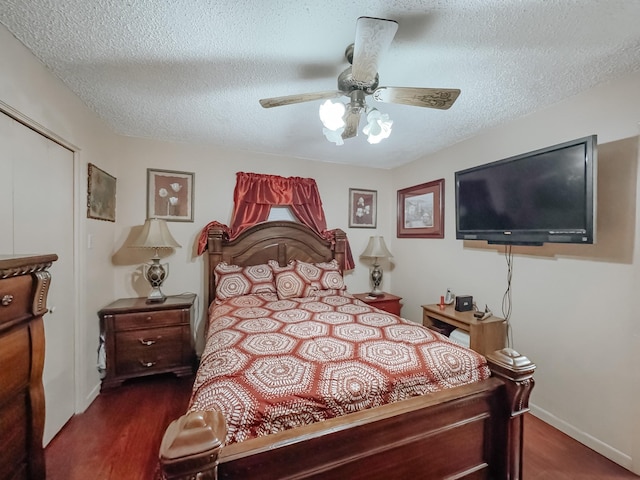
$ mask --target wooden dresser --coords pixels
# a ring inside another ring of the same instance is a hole
[[[48,269],[58,257],[54,254],[35,256],[0,256],[0,480],[43,480],[46,474],[42,441],[43,437],[45,414],[45,405],[42,375],[44,364],[44,330],[42,316],[47,311],[46,302],[50,281]]]

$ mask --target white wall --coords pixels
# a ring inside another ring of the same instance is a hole
[[[632,463],[631,468],[635,473],[640,473],[640,401],[636,400],[640,398],[640,369],[635,368],[629,380],[632,385],[631,398],[635,400],[635,407],[632,411],[631,416],[631,434],[633,439],[632,454]],[[640,173],[636,180],[636,219],[635,226],[634,265],[640,265],[640,222],[636,220],[640,214],[640,194]],[[640,365],[640,322],[637,321],[637,313],[632,320],[631,349],[633,354],[629,361],[634,365]],[[634,292],[640,292],[640,268],[635,268],[635,272],[631,290]],[[631,302],[638,300],[635,298],[630,298]],[[637,148],[640,152],[640,141]],[[640,164],[640,153],[638,163]],[[638,125],[640,130],[640,122]]]
[[[445,239],[394,239],[390,248],[395,252],[394,293],[405,296],[405,315],[417,321],[421,318],[420,304],[436,302],[449,286],[455,293],[473,295],[480,306],[486,303],[496,314],[500,314],[507,273],[503,247],[488,247],[485,242],[464,242],[455,239],[454,171],[508,157],[595,133],[599,144],[599,221],[597,245],[546,245],[542,247],[514,247],[513,300],[512,320],[514,347],[537,364],[536,385],[532,395],[534,413],[626,467],[638,469],[638,446],[633,444],[640,418],[637,406],[637,373],[638,355],[632,347],[632,338],[638,344],[637,308],[638,276],[637,232],[638,216],[638,123],[640,119],[640,72],[608,85],[603,85],[547,109],[482,133],[436,154],[394,170],[394,188],[398,189],[445,177]]]

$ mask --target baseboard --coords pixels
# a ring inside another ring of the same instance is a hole
[[[629,470],[632,468],[632,458],[629,456],[592,436],[576,428],[570,424],[547,411],[530,403],[530,412],[533,415],[588,447],[614,462]]]
[[[98,384],[94,386],[87,396],[86,396],[82,411],[82,412],[78,412],[76,413],[80,413],[84,412],[98,396],[100,392],[101,384],[102,383],[98,383]]]

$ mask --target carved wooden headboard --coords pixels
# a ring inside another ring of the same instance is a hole
[[[324,239],[304,225],[288,221],[262,222],[249,228],[233,241],[226,240],[222,229],[214,228],[209,231],[207,240],[208,258],[208,265],[206,282],[208,282],[208,290],[207,306],[215,299],[214,270],[217,264],[223,261],[229,264],[244,266],[262,264],[271,259],[277,260],[282,267],[291,260],[295,259],[311,263],[316,263],[336,259],[343,272],[345,267],[346,235],[342,230],[335,230],[335,243]]]

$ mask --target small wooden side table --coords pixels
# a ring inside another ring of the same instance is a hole
[[[442,309],[438,303],[437,304],[422,305],[423,313],[423,325],[429,327],[433,327],[437,320],[469,333],[470,339],[470,348],[479,353],[485,355],[501,349],[506,346],[506,337],[507,331],[506,321],[502,318],[496,316],[492,316],[484,320],[479,320],[473,316],[473,311],[462,312],[456,311],[453,305],[446,305]]]
[[[353,294],[354,297],[374,307],[395,315],[401,316],[400,315],[402,305],[401,305],[400,301],[402,297],[397,296],[384,292],[383,295],[375,297],[370,295],[369,293],[359,293]]]
[[[106,354],[106,374],[102,381],[102,390],[118,386],[127,379],[154,374],[171,372],[178,376],[190,375],[194,372],[195,360],[194,342],[191,332],[191,322],[196,294],[185,294],[176,296],[168,296],[163,303],[146,303],[146,298],[125,298],[117,300],[100,310],[100,331],[104,335]]]

